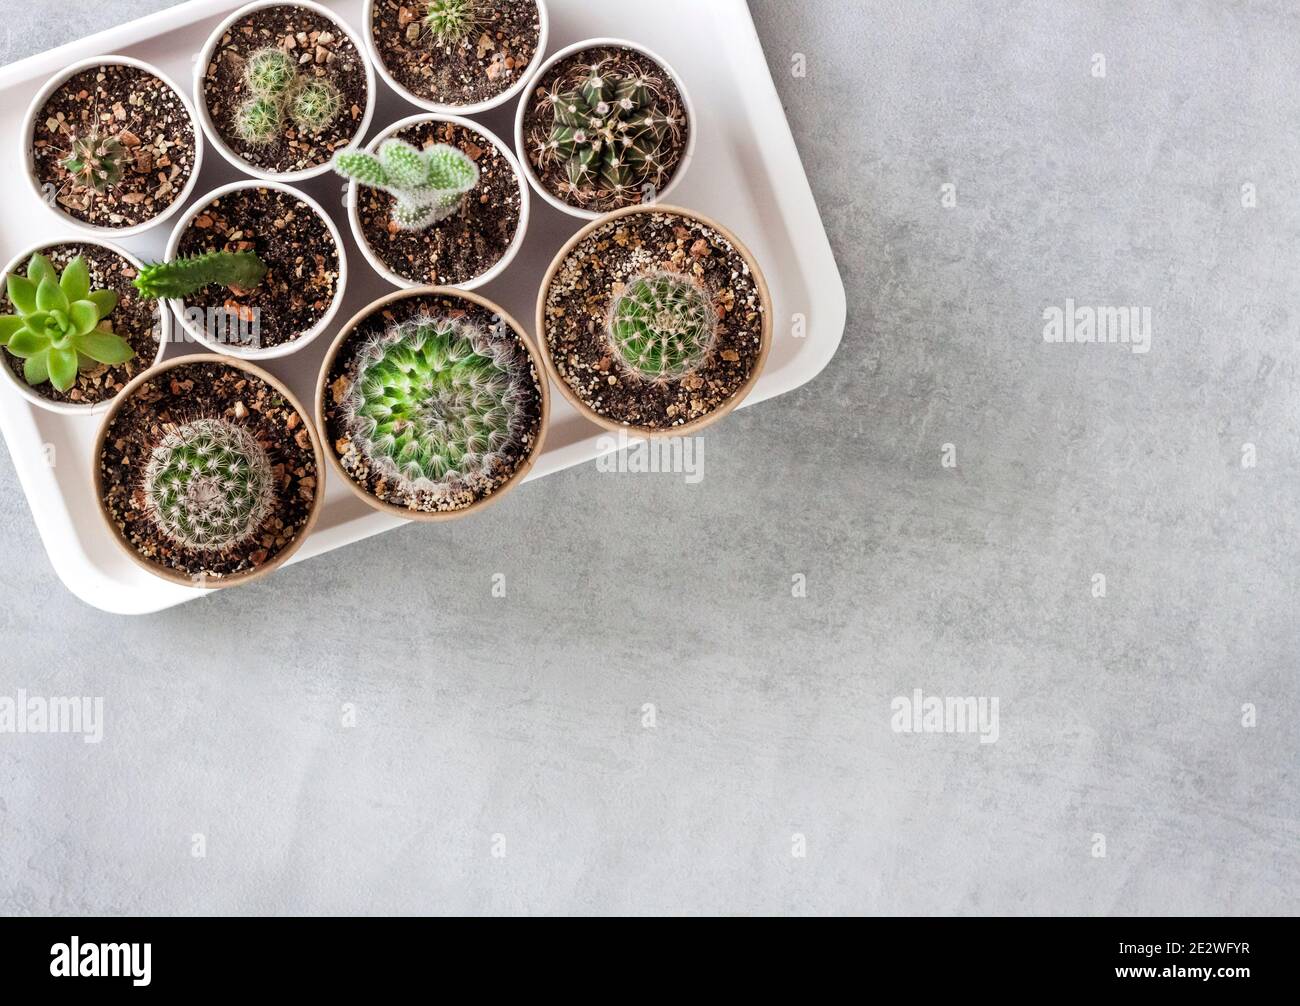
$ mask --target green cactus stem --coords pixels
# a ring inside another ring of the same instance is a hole
[[[265,276],[268,268],[256,254],[250,251],[234,252],[216,251],[166,262],[146,265],[132,282],[143,297],[150,299],[180,299],[212,284],[248,292],[258,286]]]
[[[103,131],[98,126],[72,139],[69,155],[62,163],[63,168],[72,176],[75,185],[103,195],[119,184],[124,176],[128,156],[122,143],[115,137]]]
[[[658,272],[635,278],[615,301],[607,332],[613,349],[626,368],[643,380],[656,383],[677,380],[699,369],[708,358],[716,338],[718,314],[705,288],[690,277],[672,273]]]
[[[331,125],[339,116],[343,103],[342,95],[334,85],[322,78],[305,82],[292,93],[287,106],[289,118],[305,133],[318,134]]]
[[[245,75],[249,88],[255,96],[275,102],[283,102],[299,78],[294,59],[281,49],[267,47],[250,54],[245,69]]]

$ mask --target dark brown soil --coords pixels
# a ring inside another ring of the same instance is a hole
[[[520,437],[502,452],[505,460],[497,466],[490,479],[474,485],[464,485],[450,496],[420,490],[408,491],[387,481],[381,473],[371,471],[364,454],[352,444],[339,406],[346,398],[356,375],[356,351],[370,337],[421,314],[450,318],[462,318],[486,332],[518,342],[521,353],[527,350],[511,326],[500,323],[500,317],[474,302],[458,298],[421,295],[395,300],[362,321],[351,333],[332,362],[325,395],[323,423],[327,443],[324,449],[333,450],[350,478],[373,497],[392,505],[423,513],[450,512],[466,508],[500,489],[530,456],[540,432],[542,408],[541,377],[529,359],[533,387],[524,407],[530,421],[523,425]]]
[[[324,221],[308,204],[277,189],[253,186],[226,194],[208,203],[186,228],[178,247],[179,256],[191,256],[213,251],[254,251],[269,268],[264,280],[252,291],[237,291],[214,284],[185,298],[185,308],[203,308],[207,322],[209,309],[219,309],[245,324],[218,324],[209,337],[244,348],[264,348],[288,343],[313,327],[330,308],[339,286],[339,252]]]
[[[76,383],[66,392],[59,392],[48,382],[32,388],[38,395],[53,402],[88,405],[112,399],[135,376],[152,365],[158,353],[161,330],[161,304],[140,298],[132,283],[137,273],[136,267],[124,258],[98,245],[68,242],[45,247],[40,250],[60,273],[78,254],[84,257],[90,274],[92,289],[116,291],[120,300],[114,310],[106,319],[114,332],[127,340],[137,356],[119,365],[97,365],[92,369],[79,372]],[[23,361],[5,352],[5,363],[20,383],[24,384]],[[11,313],[13,309],[6,291],[3,295],[4,313]],[[26,262],[18,270],[25,274]]]
[[[421,148],[444,143],[456,146],[476,162],[480,172],[479,185],[468,194],[460,212],[423,230],[401,230],[390,218],[395,199],[381,190],[358,186],[358,213],[368,246],[394,273],[418,284],[457,285],[470,281],[495,265],[509,249],[519,227],[521,209],[520,180],[502,152],[485,137],[456,123],[420,122],[391,135]]]
[[[251,165],[268,172],[285,173],[308,169],[330,161],[335,151],[347,147],[357,136],[368,97],[364,58],[348,35],[330,20],[304,8],[288,4],[254,11],[234,24],[215,47],[204,79],[204,97],[216,130],[229,147]],[[234,124],[236,111],[251,97],[244,75],[246,60],[254,52],[267,47],[284,49],[298,61],[299,74],[329,80],[343,95],[342,111],[333,124],[317,135],[301,134],[288,119],[281,140],[261,145],[248,144],[237,135]]]
[[[652,81],[660,96],[656,104],[660,113],[675,118],[681,125],[679,133],[665,143],[662,153],[663,173],[654,186],[654,194],[666,189],[676,174],[687,149],[694,124],[689,121],[684,100],[671,75],[655,61],[635,50],[611,47],[599,47],[576,52],[551,67],[526,97],[528,102],[523,121],[524,153],[544,188],[562,201],[580,208],[603,213],[648,201],[641,185],[619,194],[605,187],[577,190],[569,183],[564,162],[542,156],[540,151],[551,135],[554,123],[552,106],[547,96],[557,88],[562,93],[578,90],[594,64],[612,65],[629,74],[640,72]]]
[[[372,29],[377,49],[391,77],[413,94],[433,103],[453,106],[472,105],[492,99],[516,85],[537,52],[541,27],[536,0],[498,0],[482,3],[481,22],[465,39],[440,46],[423,21],[426,6],[415,0],[376,0],[372,18]]]
[[[36,180],[51,200],[72,217],[94,226],[125,228],[151,220],[167,209],[179,197],[189,181],[195,161],[195,128],[180,96],[158,77],[133,66],[107,65],[78,72],[54,91],[36,117],[31,139]],[[73,139],[90,133],[94,128],[118,139],[130,157],[122,180],[104,195],[77,183],[63,166],[70,153]]]
[[[762,355],[765,306],[756,280],[742,254],[717,231],[693,219],[665,212],[644,212],[609,221],[576,246],[560,266],[547,291],[545,340],[559,376],[591,410],[620,424],[651,429],[666,429],[700,419],[728,401],[750,378]],[[608,342],[608,320],[615,298],[635,276],[662,271],[691,275],[705,287],[718,311],[718,339],[701,369],[674,382],[652,383],[625,372]]]
[[[128,545],[146,559],[196,580],[219,579],[255,569],[270,561],[293,543],[311,515],[319,483],[308,418],[302,415],[273,387],[251,374],[229,365],[206,362],[178,366],[140,385],[112,419],[98,462],[106,511]],[[172,542],[148,514],[143,491],[144,475],[152,450],[173,428],[201,418],[221,418],[241,424],[259,442],[272,461],[278,499],[252,539],[224,552],[193,550]]]

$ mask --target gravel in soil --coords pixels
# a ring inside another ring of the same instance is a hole
[[[550,67],[528,94],[523,125],[524,153],[543,188],[562,201],[577,207],[603,213],[643,203],[646,197],[665,190],[677,172],[690,140],[690,132],[694,127],[686,113],[685,101],[671,75],[653,59],[635,50],[616,47],[597,47],[576,52]],[[565,162],[542,154],[542,149],[551,136],[554,126],[554,113],[548,96],[557,90],[561,93],[579,91],[591,68],[597,64],[613,65],[624,68],[625,72],[644,74],[659,95],[656,104],[659,114],[673,118],[681,124],[680,132],[667,138],[661,153],[662,172],[658,184],[648,189],[639,184],[621,193],[606,187],[578,190],[569,182]]]
[[[396,274],[418,284],[455,285],[465,283],[487,271],[502,258],[514,240],[520,223],[521,203],[519,179],[504,154],[485,136],[455,123],[424,121],[404,128],[391,135],[421,148],[439,144],[455,145],[473,159],[480,171],[479,185],[468,193],[460,212],[423,230],[402,230],[391,219],[395,198],[381,190],[358,185],[358,214],[365,239],[373,253]]]
[[[663,430],[700,419],[729,401],[749,380],[762,358],[765,307],[757,281],[744,257],[726,237],[702,222],[667,212],[644,212],[621,217],[596,229],[570,252],[555,274],[546,293],[544,337],[557,373],[579,399],[596,413],[622,425]],[[676,381],[652,382],[633,374],[621,363],[609,340],[609,319],[615,300],[635,277],[662,272],[694,276],[710,297],[718,319],[717,338],[701,369]]]
[[[530,457],[541,431],[542,401],[541,378],[529,354],[529,371],[532,381],[522,407],[526,418],[514,440],[500,452],[502,459],[493,469],[489,477],[470,484],[463,484],[449,495],[423,490],[410,490],[393,483],[371,468],[364,454],[350,439],[346,420],[340,407],[347,397],[357,374],[357,352],[368,339],[415,317],[430,315],[441,318],[462,319],[494,337],[515,340],[521,353],[527,353],[526,346],[511,326],[501,323],[499,316],[477,303],[453,297],[420,295],[396,300],[366,318],[354,328],[332,361],[325,390],[323,424],[327,443],[324,449],[334,451],[348,477],[359,487],[382,502],[413,511],[427,513],[452,512],[466,508],[498,491]]]
[[[330,20],[308,9],[288,4],[254,11],[234,24],[215,46],[204,77],[204,99],[218,134],[234,152],[254,167],[273,173],[286,173],[313,168],[331,160],[335,151],[348,147],[357,136],[369,95],[364,59],[351,38]],[[252,144],[240,138],[235,129],[235,113],[252,96],[245,77],[246,60],[255,52],[268,47],[284,49],[297,63],[300,78],[326,79],[338,89],[343,99],[341,112],[332,124],[317,134],[302,133],[286,117],[283,135],[269,144]]]
[[[104,508],[126,543],[142,557],[194,580],[224,578],[258,569],[292,545],[307,523],[314,507],[319,481],[309,423],[275,388],[256,376],[227,364],[205,362],[176,366],[141,384],[113,417],[98,461]],[[176,427],[201,418],[220,418],[240,425],[261,444],[271,461],[276,493],[274,504],[252,538],[226,551],[196,551],[173,542],[149,514],[142,484],[152,450]]]
[[[324,221],[309,204],[278,189],[252,186],[225,194],[207,204],[188,225],[178,245],[178,255],[189,256],[214,251],[254,251],[269,268],[259,286],[247,292],[213,284],[185,298],[185,308],[203,309],[202,322],[211,341],[228,343],[241,348],[265,348],[290,342],[315,326],[331,306],[338,289],[340,264],[338,249]]]
[[[479,3],[478,19],[463,39],[440,43],[423,20],[424,4],[391,0],[377,0],[373,8],[372,27],[377,49],[390,75],[411,93],[432,103],[454,106],[472,105],[493,99],[517,84],[537,52],[542,27],[536,0],[501,0]]]
[[[193,123],[181,97],[160,78],[138,67],[108,64],[78,72],[57,88],[36,115],[31,140],[36,181],[60,209],[76,219],[93,226],[124,228],[147,222],[165,211],[183,192],[194,169],[196,140]],[[74,140],[96,133],[117,139],[124,151],[124,171],[121,180],[103,194],[78,183],[62,164],[70,157]]]
[[[79,254],[85,259],[90,274],[92,290],[114,290],[118,295],[118,304],[105,320],[114,333],[125,338],[137,355],[122,364],[97,366],[79,372],[75,384],[66,392],[59,392],[48,381],[31,389],[40,396],[54,402],[83,405],[89,405],[112,399],[134,377],[152,365],[158,353],[161,333],[161,304],[140,298],[132,282],[139,272],[130,261],[99,245],[66,242],[45,247],[40,250],[60,273]],[[25,385],[22,360],[4,352],[5,363],[20,383]],[[12,313],[14,309],[6,292],[3,299],[5,313]],[[17,271],[25,274],[27,263],[22,263]]]

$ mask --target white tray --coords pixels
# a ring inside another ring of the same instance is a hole
[[[774,297],[774,340],[768,364],[745,406],[782,394],[812,379],[832,357],[842,336],[846,314],[844,288],[744,0],[549,0],[552,52],[583,37],[614,36],[640,41],[669,60],[686,81],[696,108],[700,134],[694,162],[671,201],[712,215],[739,234],[763,265]],[[62,416],[34,407],[8,387],[0,388],[0,426],[52,564],[65,585],[82,600],[105,611],[128,614],[153,612],[208,593],[156,579],[129,562],[101,524],[91,485],[89,456],[99,417]],[[5,190],[15,195],[0,216],[0,262],[36,241],[64,239],[72,233],[35,200],[24,180],[20,125],[28,103],[47,78],[76,60],[96,55],[127,54],[156,64],[182,86],[189,86],[194,59],[211,29],[241,3],[230,0],[191,1],[0,69],[0,170]],[[339,180],[327,175],[300,185],[335,213],[351,268],[350,286],[334,329],[291,357],[260,362],[310,404],[320,360],[340,325],[370,300],[393,290],[369,267],[351,239]],[[534,197],[528,237],[512,268],[478,292],[498,302],[531,332],[537,287],[552,257],[581,224]],[[396,526],[402,521],[371,510],[332,479],[317,527],[292,560],[302,560]],[[555,393],[546,447],[528,478],[536,478],[598,457],[601,433]],[[369,135],[417,110],[382,85]],[[192,199],[241,176],[219,156],[207,156]],[[144,258],[162,256],[170,229],[169,223],[119,243]],[[514,103],[474,117],[512,145]],[[363,0],[324,0],[359,32]],[[792,317],[806,315],[806,337],[792,338]],[[193,343],[169,345],[165,357],[196,351]],[[493,520],[490,509],[469,520]]]

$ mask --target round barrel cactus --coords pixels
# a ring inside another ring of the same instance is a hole
[[[501,454],[517,435],[532,377],[527,357],[513,339],[493,339],[463,320],[423,317],[394,326],[369,340],[358,352],[358,373],[342,406],[352,440],[372,465],[388,478],[407,489],[442,493],[491,473]]]
[[[157,526],[172,540],[190,549],[219,552],[244,542],[254,534],[272,507],[275,493],[272,466],[265,450],[245,428],[223,419],[198,419],[170,431],[152,452],[144,476],[144,495],[150,514]]]
[[[692,278],[677,274],[660,272],[636,277],[615,300],[609,324],[609,339],[618,357],[632,373],[647,381],[661,382],[679,379],[699,369],[709,356],[716,338],[717,312],[705,288]]]

